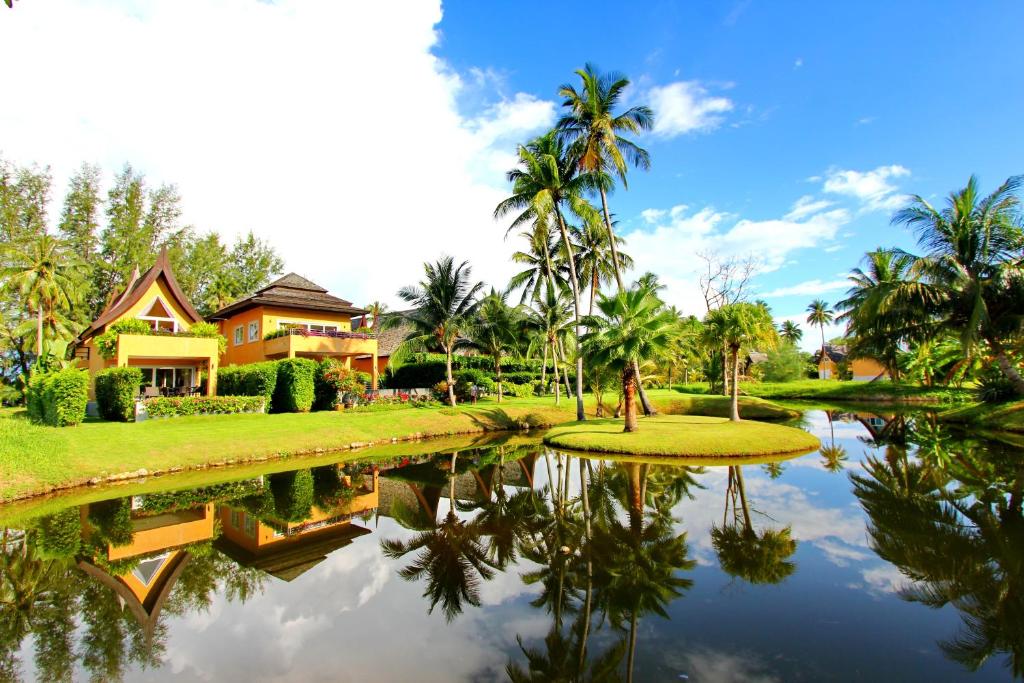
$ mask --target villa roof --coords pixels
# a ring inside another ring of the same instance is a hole
[[[275,306],[279,307],[345,313],[355,315],[366,314],[365,309],[354,306],[351,302],[329,294],[325,288],[295,273],[289,273],[252,294],[232,303],[213,314],[210,319],[223,319],[237,313],[259,306]]]
[[[104,310],[71,344],[76,345],[98,333],[107,325],[114,322],[138,302],[151,286],[162,274],[172,296],[192,323],[201,322],[202,318],[195,310],[179,286],[173,273],[165,247],[160,252],[154,264],[145,274],[140,276],[137,265],[124,290],[108,304]]]
[[[228,538],[223,536],[215,542],[216,547],[229,557],[240,564],[258,569],[286,582],[290,582],[321,563],[333,552],[352,543],[358,537],[372,532],[367,528],[346,522],[265,547],[255,552],[242,548]]]

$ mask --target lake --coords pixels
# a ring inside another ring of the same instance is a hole
[[[0,572],[0,680],[259,681],[777,681],[1002,681],[1024,672],[1024,464],[1018,446],[949,432],[923,412],[896,414],[847,408],[807,411],[798,424],[823,440],[821,451],[797,457],[753,462],[619,462],[548,451],[534,438],[507,436],[457,449],[421,442],[416,452],[235,477],[222,469],[182,489],[172,478],[90,494],[71,508],[49,503],[46,516],[26,518],[3,530]]]

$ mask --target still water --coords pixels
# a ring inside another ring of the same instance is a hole
[[[470,449],[387,457],[256,476],[184,490],[145,493],[81,505],[3,529],[0,575],[0,680],[421,681],[897,681],[1010,680],[1024,668],[1024,523],[1020,508],[1024,469],[1018,447],[948,433],[934,426],[927,415],[807,411],[800,425],[822,438],[822,451],[791,459],[731,466],[586,460],[518,439]]]

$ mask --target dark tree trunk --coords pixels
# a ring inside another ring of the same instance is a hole
[[[733,373],[731,392],[731,421],[740,421],[740,417],[738,407],[739,369],[738,360],[739,346],[732,348],[731,354]]]
[[[638,431],[638,425],[636,401],[636,388],[637,384],[635,376],[634,366],[631,364],[627,364],[622,373],[622,386],[624,398],[625,410],[625,419],[624,432],[634,432]]]

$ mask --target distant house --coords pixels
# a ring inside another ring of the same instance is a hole
[[[378,373],[375,369],[379,341],[371,334],[353,332],[353,317],[366,315],[367,310],[354,306],[351,302],[332,295],[324,288],[294,273],[290,273],[258,291],[223,308],[209,317],[216,323],[227,340],[227,349],[220,360],[223,365],[238,365],[285,358],[338,359],[351,368],[353,359],[362,356],[369,357],[373,388],[377,387]]]
[[[378,374],[384,373],[393,355],[412,330],[412,325],[400,317],[402,312],[397,312],[383,315],[381,321],[368,321],[368,316],[363,316],[352,321],[352,325],[357,329],[363,328],[368,322],[372,322],[371,331],[375,333],[378,346],[376,364]],[[374,361],[371,355],[363,355],[355,358],[352,365],[356,370],[371,373]]]
[[[219,350],[216,338],[187,337],[189,328],[202,320],[180,288],[175,278],[165,249],[161,251],[154,265],[142,275],[136,270],[125,288],[83,332],[71,342],[70,346],[80,366],[88,369],[92,377],[102,369],[113,366],[137,366],[143,373],[143,387],[184,390],[201,386],[200,375],[206,374],[206,394],[215,394]],[[119,334],[114,355],[110,359],[102,357],[94,340],[114,324],[125,319],[138,319],[148,324],[154,334]],[[95,398],[94,383],[90,382],[90,399]]]
[[[839,378],[839,363],[848,362],[850,372],[853,381],[867,381],[886,380],[890,379],[888,371],[880,362],[873,358],[860,356],[856,357],[850,357],[847,346],[841,345],[826,344],[824,357],[820,350],[813,356],[818,368],[819,379]]]

